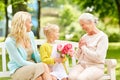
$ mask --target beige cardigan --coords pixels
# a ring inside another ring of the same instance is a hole
[[[77,59],[78,59],[78,63],[83,63],[87,65],[97,65],[102,64],[103,66],[105,59],[108,47],[108,38],[106,34],[101,31],[100,33],[90,36],[86,34],[81,38],[84,38],[87,44],[88,45],[85,45],[78,49],[77,53],[75,54]]]

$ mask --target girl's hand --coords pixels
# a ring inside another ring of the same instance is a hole
[[[64,58],[54,58],[55,63],[62,63],[63,59]]]

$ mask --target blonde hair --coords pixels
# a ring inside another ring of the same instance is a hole
[[[28,12],[20,11],[18,12],[13,16],[12,21],[10,35],[8,35],[14,38],[15,38],[17,44],[19,44],[21,41],[22,39],[26,44],[30,41],[28,35],[27,36],[26,26],[26,21],[31,18],[31,16]]]
[[[53,33],[57,31],[55,30],[59,30],[59,29],[58,25],[54,24],[48,24],[47,26],[43,28],[44,33],[47,39],[47,40],[51,42],[53,40],[52,37],[51,33],[55,34]]]
[[[79,20],[80,22],[82,20],[91,21],[96,24],[98,23],[98,18],[97,18],[91,14],[89,13],[84,13],[80,15]]]

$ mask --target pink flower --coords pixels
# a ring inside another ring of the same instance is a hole
[[[71,58],[73,56],[74,50],[72,49],[70,49],[68,53],[70,56]]]
[[[64,45],[60,44],[58,45],[57,46],[57,50],[60,51],[62,50],[63,46]]]
[[[68,47],[66,48],[70,49],[72,48],[72,44],[67,44],[63,47]]]
[[[71,58],[73,56],[74,50],[72,48],[72,44],[68,44],[70,43],[64,45],[64,46],[60,44],[60,45],[57,46],[57,50],[61,55],[63,58],[65,55],[69,55]]]

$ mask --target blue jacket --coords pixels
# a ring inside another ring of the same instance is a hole
[[[11,37],[8,37],[5,42],[5,46],[9,55],[10,62],[9,60],[8,65],[8,69],[9,69],[11,74],[15,72],[15,70],[23,66],[35,64],[33,62],[27,61],[27,54],[25,50],[21,45],[17,46],[16,45],[15,39]],[[37,50],[37,46],[35,45],[34,36],[32,32],[33,31],[29,32],[28,33],[29,37],[30,35],[30,41],[32,46],[33,52],[31,58],[32,56],[32,58],[36,63],[41,62],[40,57],[40,56]]]

